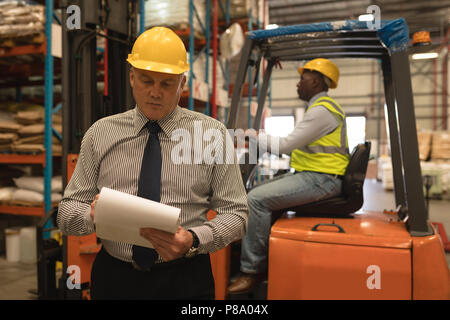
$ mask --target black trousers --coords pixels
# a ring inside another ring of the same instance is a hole
[[[102,248],[98,254],[92,267],[91,276],[91,298],[99,300],[102,299],[176,299],[214,299],[214,281],[212,273],[209,255],[205,254],[198,255],[192,258],[182,258],[167,263],[155,264],[150,271],[139,271],[134,268],[131,263],[124,262],[111,256]]]

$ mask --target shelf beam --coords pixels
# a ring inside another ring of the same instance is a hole
[[[46,52],[46,42],[39,44],[28,45],[24,45],[10,48],[0,48],[0,58],[16,56],[24,55],[39,54],[45,54]]]
[[[16,206],[0,205],[0,214],[24,215],[29,216],[44,217],[44,208],[43,206],[39,207]]]
[[[45,166],[45,155],[46,154],[43,153],[39,154],[0,154],[0,163],[3,164],[40,164],[44,166]]]

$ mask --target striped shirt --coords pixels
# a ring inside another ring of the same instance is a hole
[[[219,159],[220,152],[211,152],[214,161],[198,161],[202,151],[219,150],[222,146],[216,143],[232,140],[223,124],[213,118],[177,106],[169,116],[157,121],[162,130],[158,134],[161,147],[162,166],[161,171],[161,203],[180,208],[180,223],[183,228],[192,230],[199,238],[199,253],[213,252],[244,236],[247,227],[248,211],[246,194],[234,150],[230,153],[223,152],[226,162]],[[149,132],[145,128],[145,124],[149,121],[136,106],[133,110],[103,118],[93,124],[84,135],[76,167],[59,206],[57,221],[60,230],[66,235],[86,235],[95,232],[95,227],[90,215],[90,205],[103,186],[133,195],[137,195],[141,163]],[[102,245],[109,254],[127,263],[132,261],[132,245],[125,243],[102,239]],[[208,222],[206,215],[211,208],[218,214]],[[205,138],[205,132],[221,133],[213,139]],[[175,155],[183,152],[182,161]]]

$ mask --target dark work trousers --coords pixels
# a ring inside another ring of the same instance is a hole
[[[91,276],[91,298],[100,300],[109,299],[133,299],[137,300],[142,299],[214,299],[214,281],[212,273],[209,255],[205,254],[198,255],[192,258],[182,258],[167,263],[155,264],[150,271],[139,271],[134,268],[131,263],[124,262],[111,256],[102,248],[98,254],[92,267]]]

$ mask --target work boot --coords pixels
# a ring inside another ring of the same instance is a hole
[[[262,279],[263,274],[250,274],[241,272],[241,273],[237,279],[228,287],[227,292],[229,294],[242,294],[249,293]]]

